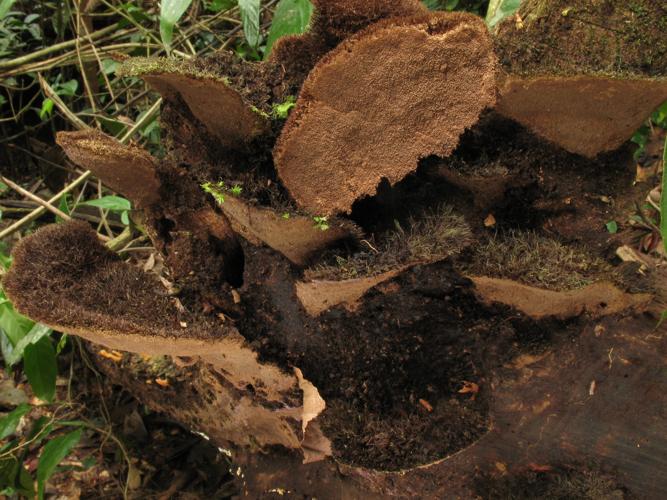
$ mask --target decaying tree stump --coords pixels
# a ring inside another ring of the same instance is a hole
[[[120,365],[99,356],[98,367],[156,411],[162,411],[232,452],[241,494],[253,498],[283,496],[328,498],[445,497],[490,497],[531,474],[568,488],[566,496],[584,495],[587,483],[571,475],[590,477],[602,494],[659,498],[667,495],[667,376],[664,369],[667,341],[654,327],[665,297],[659,278],[616,269],[603,259],[610,245],[600,233],[612,210],[594,197],[613,194],[619,206],[631,205],[639,193],[632,185],[633,163],[623,144],[664,95],[664,42],[652,37],[652,59],[639,64],[631,51],[624,67],[609,80],[609,53],[626,54],[630,41],[619,34],[612,52],[596,45],[560,73],[553,70],[554,50],[573,54],[606,15],[634,33],[666,11],[652,2],[637,2],[648,14],[625,17],[625,2],[573,2],[569,11],[558,2],[527,2],[519,17],[506,20],[492,36],[475,16],[425,12],[420,1],[318,1],[310,32],[281,40],[266,63],[245,63],[223,53],[185,63],[128,60],[122,71],[143,78],[164,97],[168,155],[160,160],[97,132],[60,133],[58,141],[73,162],[88,169],[134,203],[133,217],[165,259],[167,274],[160,277],[131,266],[102,245],[88,225],[74,222],[46,227],[19,242],[3,286],[18,310],[31,318],[99,345],[127,352]],[[146,385],[132,353],[168,357],[173,366],[170,386]],[[296,107],[287,121],[273,113],[273,107],[298,94]],[[216,202],[201,186],[218,189]],[[589,101],[603,88],[605,99]],[[566,22],[571,39],[560,35]],[[587,105],[578,105],[573,90]]]

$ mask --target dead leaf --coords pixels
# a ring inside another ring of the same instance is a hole
[[[162,387],[170,387],[170,383],[168,379],[162,378],[156,378],[155,381],[156,384]]]
[[[419,399],[418,402],[419,400],[420,405],[424,408],[429,412],[431,412],[433,411],[433,407],[432,406],[427,400],[423,399]]]
[[[552,466],[533,463],[529,463],[528,466],[529,469],[534,472],[549,472],[553,470]]]
[[[493,214],[489,214],[485,219],[484,222],[484,226],[487,227],[492,227],[496,225],[496,220]]]
[[[594,380],[592,381],[591,382],[589,388],[589,396],[593,396],[595,394],[596,388],[596,381]]]
[[[110,352],[104,349],[102,349],[97,353],[101,356],[107,359],[109,359],[116,363],[119,363],[122,359],[122,354],[117,351],[113,350]]]
[[[155,254],[151,253],[146,261],[143,266],[143,268],[144,272],[148,272],[152,270],[154,268],[155,264]]]
[[[176,309],[182,314],[186,314],[187,312],[186,308],[183,305],[179,298],[175,297],[172,297],[171,299]]]
[[[476,399],[475,398],[480,389],[478,384],[471,382],[467,381],[463,381],[463,386],[458,392],[458,393],[463,394],[472,394],[472,399]]]
[[[657,164],[653,164],[649,166],[643,166],[637,163],[636,168],[636,172],[635,183],[640,183],[647,182],[653,179],[657,175],[658,171]]]
[[[141,485],[141,473],[137,467],[130,465],[127,475],[127,484],[129,489],[134,490],[138,489]]]

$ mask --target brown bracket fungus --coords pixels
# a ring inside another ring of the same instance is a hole
[[[140,148],[132,146],[126,146],[114,139],[98,131],[92,130],[77,132],[58,133],[56,140],[73,162],[89,170],[115,191],[122,193],[130,199],[137,205],[143,207],[149,207],[160,201],[159,189],[160,185],[156,170],[155,161],[149,153]]]
[[[414,16],[428,12],[423,3],[417,0],[313,0],[314,10],[309,29],[305,34],[288,36],[279,39],[274,46],[268,62],[280,67],[289,79],[298,82],[299,88],[320,58],[333,49],[344,39],[380,20],[396,17]]]
[[[462,133],[476,122],[481,112],[495,103],[496,61],[486,26],[478,17],[462,14],[431,14],[422,17],[394,19],[380,22],[346,40],[320,60],[304,84],[296,107],[285,126],[274,150],[274,158],[279,176],[297,203],[314,213],[325,214],[350,211],[354,201],[363,196],[374,194],[378,185],[384,177],[394,184],[416,169],[419,160],[431,155],[447,156],[454,150]]]
[[[558,0],[547,2],[540,0],[527,0],[522,3],[518,18],[510,18],[499,25],[495,37],[497,52],[505,74],[500,78],[498,112],[521,123],[537,134],[572,152],[590,157],[616,149],[629,139],[645,120],[667,97],[667,43],[664,36],[664,28],[667,15],[664,4],[650,0],[628,2],[621,0],[598,2]]]
[[[169,101],[178,103],[181,99],[192,114],[206,129],[211,135],[219,140],[224,147],[233,149],[241,147],[270,129],[268,115],[250,103],[238,90],[234,89],[225,77],[205,72],[186,62],[177,63],[170,59],[133,58],[126,61],[119,71],[120,75],[140,77]]]

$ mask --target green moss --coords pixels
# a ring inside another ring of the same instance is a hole
[[[396,269],[402,266],[422,262],[434,262],[457,254],[472,241],[472,235],[470,229],[463,217],[454,213],[451,207],[444,205],[415,219],[410,219],[406,230],[397,224],[396,229],[384,235],[377,242],[362,240],[363,248],[355,253],[344,255],[332,253],[325,257],[321,263],[306,271],[305,275],[306,279],[320,279],[341,280],[372,276]]]
[[[146,75],[173,74],[186,76],[199,79],[208,79],[218,81],[227,85],[231,84],[229,78],[207,71],[202,70],[189,61],[170,58],[134,57],[125,61],[118,67],[117,74],[119,76],[132,77],[142,77]]]
[[[540,236],[533,232],[511,231],[502,236],[497,236],[476,247],[471,261],[465,270],[470,274],[512,279],[530,285],[548,289],[563,290],[580,288],[612,274],[612,268],[603,260],[593,257],[585,248],[566,246],[555,240]]]

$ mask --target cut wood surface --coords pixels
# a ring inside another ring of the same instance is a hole
[[[537,134],[569,151],[590,157],[618,148],[629,139],[659,105],[667,100],[667,78],[657,79],[625,79],[602,76],[575,76],[571,77],[549,76],[530,77],[508,76],[500,86],[500,96],[497,108],[498,112],[517,121]]]
[[[481,112],[495,103],[496,87],[496,60],[486,27],[480,18],[471,15],[442,13],[415,19],[394,19],[380,22],[348,39],[322,59],[313,70],[304,84],[296,107],[285,126],[274,151],[276,167],[283,182],[298,203],[316,215],[350,211],[354,201],[363,196],[372,195],[383,178],[394,184],[417,168],[419,160],[430,155],[448,155],[454,150],[462,133],[476,122]]]
[[[546,290],[521,284],[511,280],[485,277],[470,277],[475,284],[476,292],[482,301],[486,303],[500,303],[511,307],[534,319],[538,320],[550,317],[561,319],[567,319],[586,314],[596,318],[626,312],[638,312],[645,308],[654,297],[648,294],[626,294],[610,283],[605,282],[595,283],[579,289],[568,291],[558,291]]]
[[[353,237],[354,233],[353,224],[331,223],[326,231],[320,230],[311,218],[298,215],[291,215],[286,218],[282,215],[269,208],[259,207],[235,197],[229,195],[220,206],[223,213],[227,216],[235,232],[254,244],[264,244],[281,253],[294,263],[298,265],[305,265],[312,256],[339,241]]]

